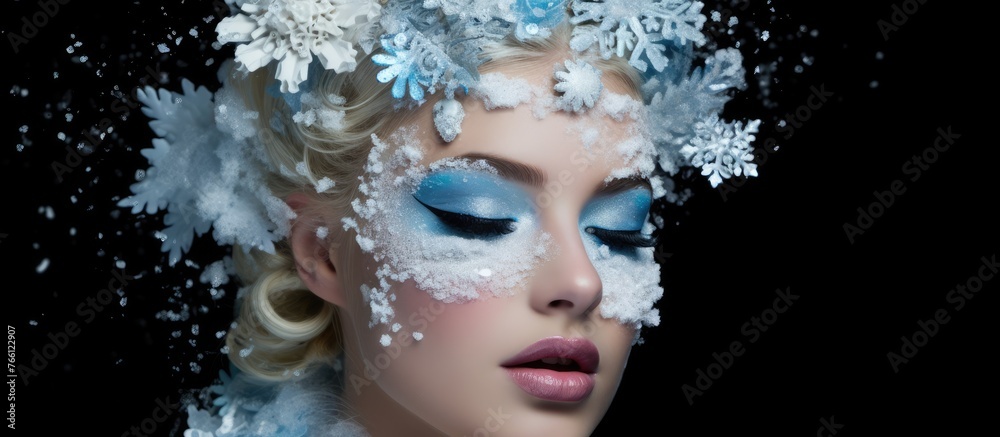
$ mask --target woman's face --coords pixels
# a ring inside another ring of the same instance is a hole
[[[400,425],[412,436],[420,421],[448,435],[571,436],[589,435],[606,412],[617,389],[639,326],[658,323],[658,315],[652,305],[661,295],[658,266],[652,261],[647,218],[652,197],[649,183],[634,170],[644,157],[628,156],[627,146],[636,142],[637,122],[626,116],[618,121],[596,109],[581,115],[556,110],[539,119],[536,104],[526,102],[512,109],[487,110],[479,99],[466,98],[462,133],[449,144],[438,139],[429,103],[420,109],[415,126],[404,127],[400,136],[375,142],[383,146],[366,170],[355,212],[360,244],[348,247],[338,255],[354,257],[357,274],[343,275],[350,302],[345,321],[346,393],[361,421],[374,435]],[[551,70],[518,76],[551,89]],[[604,93],[625,91],[606,81]]]

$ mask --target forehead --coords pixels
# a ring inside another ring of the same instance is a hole
[[[580,114],[557,110],[551,104],[554,95],[551,69],[546,76],[538,70],[512,73],[500,70],[489,74],[498,73],[532,87],[529,99],[511,108],[490,108],[477,96],[462,96],[462,102],[465,112],[461,134],[451,142],[445,142],[437,135],[432,122],[432,104],[425,102],[416,118],[420,140],[425,152],[422,163],[426,165],[445,158],[474,154],[486,154],[536,167],[541,170],[546,180],[557,179],[559,175],[569,172],[574,178],[587,180],[596,185],[615,173],[620,174],[622,169],[633,165],[635,147],[629,145],[628,152],[623,151],[623,144],[641,142],[646,138],[642,122],[643,105],[624,94],[616,94],[622,87],[606,81],[601,101],[593,108]],[[604,99],[616,99],[621,102],[629,101],[635,104],[633,112],[609,114]]]

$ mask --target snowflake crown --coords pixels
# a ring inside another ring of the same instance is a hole
[[[456,94],[479,90],[483,48],[512,36],[522,41],[549,37],[557,25],[572,24],[571,52],[589,55],[567,60],[554,73],[555,109],[579,113],[594,107],[603,90],[599,70],[582,59],[622,57],[643,76],[642,98],[649,118],[657,120],[647,126],[660,170],[672,177],[686,167],[698,167],[714,188],[731,176],[757,176],[752,147],[760,120],[726,122],[719,116],[733,91],[746,88],[741,51],[734,48],[698,52],[709,41],[702,29],[708,19],[702,12],[703,2],[676,0],[226,0],[234,15],[223,19],[216,28],[221,43],[236,43],[235,62],[246,72],[274,64],[276,84],[271,91],[283,98],[294,112],[310,102],[311,79],[326,70],[339,74],[354,71],[360,62],[372,62],[380,68],[376,80],[387,84],[400,107],[423,104],[429,94],[443,93],[433,108],[434,126],[446,142],[460,134],[464,110]],[[157,233],[172,266],[190,246],[194,237],[211,229],[217,242],[273,252],[275,243],[288,233],[288,220],[296,215],[267,189],[261,170],[238,164],[249,159],[268,167],[262,151],[249,147],[253,121],[231,109],[241,107],[225,88],[214,94],[185,82],[183,95],[146,87],[138,96],[157,136],[152,148],[141,151],[152,163],[142,180],[132,186],[133,195],[118,202],[136,214],[166,211],[166,229]],[[668,177],[653,195],[679,204],[688,193],[675,193]],[[337,124],[337,114],[310,114],[294,122]],[[313,182],[320,193],[333,182],[326,178]]]
[[[522,41],[549,37],[552,28],[567,20],[575,26],[569,48],[578,53],[596,49],[602,58],[623,57],[648,79],[644,91],[649,111],[667,123],[655,132],[661,168],[672,175],[685,166],[700,167],[714,187],[730,176],[757,176],[751,146],[759,121],[726,123],[717,118],[729,96],[729,90],[745,88],[742,56],[737,49],[722,49],[706,57],[704,66],[691,69],[696,47],[704,46],[708,40],[702,29],[708,19],[702,12],[703,2],[675,0],[404,0],[398,1],[344,0],[228,0],[240,13],[224,19],[217,27],[220,42],[238,42],[234,59],[249,72],[276,61],[280,91],[295,108],[298,94],[308,87],[310,67],[317,64],[338,74],[355,70],[361,49],[367,55],[380,48],[369,60],[384,68],[376,76],[381,83],[392,82],[391,93],[401,103],[422,104],[428,94],[444,93],[433,109],[436,129],[445,141],[452,141],[460,132],[464,111],[454,95],[476,88],[479,78],[478,67],[484,62],[480,54],[484,46],[512,35]],[[581,60],[566,61],[564,70],[555,72],[556,108],[579,112],[593,107],[602,90],[599,70]]]

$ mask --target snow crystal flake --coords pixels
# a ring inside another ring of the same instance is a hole
[[[135,214],[165,211],[164,222],[166,228],[154,234],[162,241],[161,250],[169,252],[168,261],[173,266],[189,249],[195,236],[203,235],[211,228],[216,242],[222,245],[239,244],[248,250],[253,247],[273,254],[274,242],[286,236],[290,224],[286,221],[295,214],[285,203],[273,196],[263,183],[265,157],[253,149],[230,124],[215,124],[216,120],[226,119],[216,112],[212,93],[203,87],[195,88],[191,81],[183,80],[183,95],[146,87],[137,91],[137,97],[143,105],[143,113],[152,119],[150,126],[158,136],[152,142],[153,148],[140,151],[151,163],[144,179],[132,185],[133,195],[120,201],[118,206],[129,207]]]
[[[274,61],[278,61],[277,75],[282,93],[298,93],[300,85],[308,78],[309,68],[315,56],[324,68],[339,73],[353,70],[356,66],[357,51],[353,37],[362,32],[344,32],[349,28],[373,21],[380,11],[380,4],[376,1],[363,1],[348,5],[334,0],[320,0],[305,2],[293,0],[267,0],[259,2],[242,3],[241,14],[225,18],[217,25],[218,40],[223,43],[239,42],[235,52],[237,60],[245,70],[254,71]]]
[[[566,71],[556,71],[554,75],[557,82],[553,89],[563,94],[556,101],[557,106],[561,109],[578,113],[582,112],[586,108],[592,108],[600,96],[603,86],[601,79],[601,71],[586,62],[578,60],[566,60],[564,64]]]
[[[686,45],[689,41],[699,46],[703,45],[708,41],[701,30],[708,18],[700,13],[703,3],[697,1],[617,0],[602,1],[578,1],[573,3],[572,8],[574,15],[571,19],[572,24],[595,22],[597,26],[579,26],[574,29],[570,47],[579,52],[583,52],[596,43],[603,58],[608,59],[612,56],[624,57],[629,50],[629,64],[644,73],[648,67],[645,57],[656,71],[664,71],[669,61],[667,43],[678,47]]]
[[[714,114],[707,119],[696,124],[696,136],[691,139],[690,143],[681,149],[681,154],[688,158],[694,166],[702,168],[702,175],[709,176],[709,180],[713,188],[721,184],[722,180],[734,176],[757,176],[756,164],[752,163],[753,159],[752,147],[750,143],[756,139],[753,134],[758,132],[760,120],[749,121],[744,128],[742,121],[727,124],[719,119],[718,114]]]

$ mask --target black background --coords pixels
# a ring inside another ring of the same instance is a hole
[[[701,183],[684,211],[671,210],[662,243],[664,297],[660,304],[663,323],[645,332],[645,344],[635,347],[617,397],[595,436],[631,434],[641,426],[666,435],[814,435],[825,418],[843,426],[837,435],[969,434],[988,423],[995,411],[995,317],[997,281],[990,281],[960,310],[946,300],[947,292],[976,274],[983,257],[995,257],[998,245],[993,124],[996,74],[985,64],[988,37],[975,11],[951,2],[928,0],[909,16],[886,40],[877,23],[892,22],[895,2],[752,2],[741,18],[771,32],[767,43],[742,30],[748,66],[777,62],[769,97],[776,107],[763,107],[755,84],[726,107],[731,115],[748,114],[764,120],[757,145],[773,137],[781,147],[760,160],[760,176],[724,196]],[[16,364],[25,364],[71,321],[81,329],[37,374],[16,384],[17,430],[24,434],[68,428],[117,437],[150,416],[158,401],[178,403],[183,393],[210,384],[225,364],[215,333],[227,328],[232,312],[233,283],[222,287],[226,295],[214,300],[192,266],[154,269],[164,259],[151,233],[162,225],[158,217],[137,217],[114,205],[147,162],[139,153],[153,137],[140,110],[123,107],[112,91],[131,92],[151,70],[164,72],[148,83],[178,91],[182,76],[215,90],[215,70],[233,48],[213,49],[212,2],[187,2],[168,5],[75,1],[64,4],[15,51],[8,38],[43,8],[35,1],[9,2],[3,21],[6,103],[2,160],[7,206],[0,222],[0,265],[14,277],[4,283],[6,323],[16,331]],[[843,229],[898,178],[907,190],[852,244]],[[887,357],[942,307],[951,318],[895,373]],[[88,140],[80,133],[108,118],[114,130],[59,181],[51,163],[65,163],[65,146]],[[736,340],[746,351],[690,404],[681,390]],[[116,270],[135,277],[121,291],[127,305],[114,302],[87,324],[76,306],[106,287]],[[771,306],[779,287],[800,297],[755,343],[741,332],[741,325]],[[903,164],[933,145],[940,127],[962,136],[913,182]],[[189,258],[203,266],[224,253],[203,237]],[[156,427],[156,435],[181,434],[185,414],[176,411]],[[801,126],[789,137],[774,122],[798,110]],[[805,112],[813,86],[835,94],[829,100]],[[189,306],[188,320],[176,322],[155,315],[162,310],[182,311]]]

